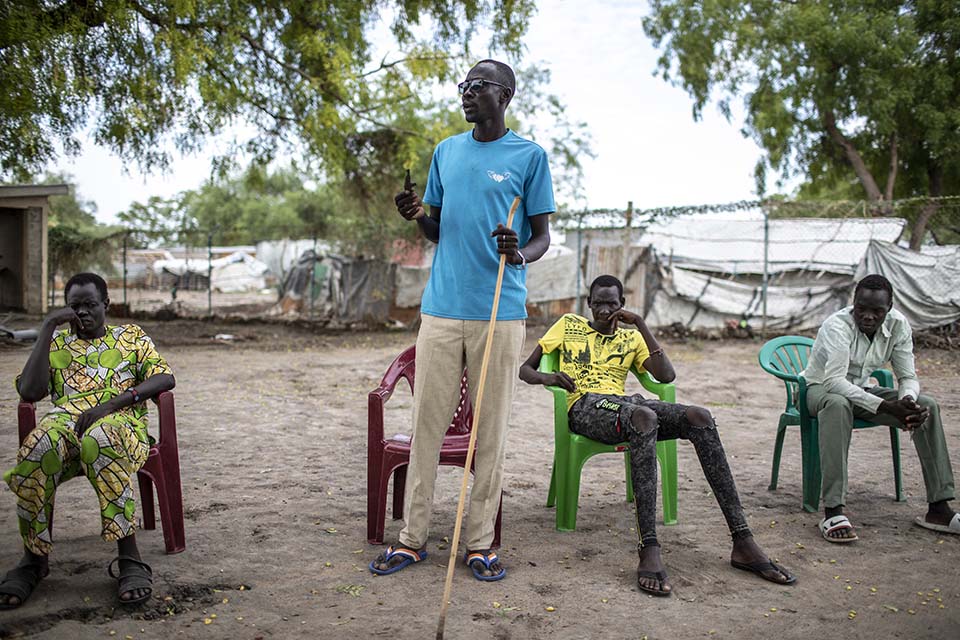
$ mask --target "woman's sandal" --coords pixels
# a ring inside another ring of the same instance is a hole
[[[17,604],[0,604],[0,610],[14,609],[23,605],[28,599],[41,579],[45,577],[50,572],[42,567],[28,564],[15,567],[7,572],[3,580],[0,584],[0,595],[15,596],[21,601]]]
[[[138,604],[147,600],[152,594],[152,570],[150,566],[141,560],[125,555],[119,555],[111,561],[107,568],[108,573],[110,577],[118,580],[118,596],[140,589],[150,590],[146,594],[129,600],[119,599],[120,603],[124,605]],[[123,569],[119,568],[120,560],[127,563]],[[114,573],[114,564],[116,564],[120,573]]]

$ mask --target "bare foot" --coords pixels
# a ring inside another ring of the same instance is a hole
[[[654,595],[668,595],[672,592],[672,588],[668,583],[660,552],[660,546],[656,545],[643,546],[639,551],[639,561],[637,569],[638,576],[637,578],[638,586],[641,590]]]
[[[948,505],[948,501],[944,500],[933,503],[929,503],[928,507],[928,511],[925,517],[926,522],[939,525],[948,526],[956,514]]]
[[[782,567],[773,563],[755,541],[752,535],[745,538],[740,538],[734,541],[731,557],[731,563],[734,567],[755,573],[769,581],[780,584],[789,584],[795,581],[795,577]]]

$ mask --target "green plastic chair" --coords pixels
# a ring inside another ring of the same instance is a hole
[[[626,442],[615,445],[608,445],[568,431],[567,394],[563,388],[548,386],[554,397],[555,437],[555,455],[547,504],[548,508],[556,505],[556,529],[562,531],[574,531],[576,527],[581,473],[584,463],[593,456],[602,453],[624,452],[627,493],[626,499],[629,503],[634,501],[629,449]],[[661,474],[663,516],[665,525],[677,524],[677,452],[676,439],[657,442],[657,453]],[[671,384],[657,382],[647,373],[632,369],[634,374],[645,388],[666,402],[675,402],[675,386]],[[538,371],[546,373],[557,372],[559,364],[559,351],[542,355]]]
[[[814,341],[804,336],[783,336],[768,341],[761,349],[758,359],[761,367],[784,382],[787,396],[785,409],[781,414],[776,437],[769,490],[776,490],[783,443],[787,426],[800,426],[802,465],[802,506],[805,511],[816,513],[819,509],[821,482],[821,472],[819,450],[819,431],[817,418],[810,416],[806,401],[806,383],[801,374],[806,367]],[[905,501],[902,488],[899,434],[897,427],[889,426],[894,473],[896,501]],[[871,374],[880,386],[893,387],[893,374],[885,369],[878,369]],[[855,419],[854,429],[884,426],[867,420]]]

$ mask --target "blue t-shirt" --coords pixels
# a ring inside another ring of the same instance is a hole
[[[554,212],[556,208],[546,153],[540,146],[509,131],[504,136],[493,142],[477,142],[470,131],[443,140],[434,150],[423,203],[442,208],[439,239],[432,265],[432,271],[421,302],[421,313],[447,318],[466,320],[488,320],[491,312],[499,264],[496,241],[490,234],[500,223],[505,224],[514,198],[520,196],[522,201],[514,217],[513,228],[518,232],[520,247],[524,247],[531,237],[530,217]],[[526,319],[526,272],[509,267],[505,269],[497,317],[498,321]]]

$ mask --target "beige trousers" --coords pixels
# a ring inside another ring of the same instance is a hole
[[[407,473],[404,510],[406,521],[399,538],[401,544],[416,549],[423,547],[427,540],[441,444],[459,401],[461,376],[466,366],[471,399],[475,407],[484,350],[489,322],[456,320],[423,315],[417,340],[411,457]],[[488,367],[477,435],[474,475],[465,527],[465,541],[467,550],[487,550],[492,543],[502,484],[507,426],[519,368],[519,360],[525,334],[525,320],[497,321]]]

